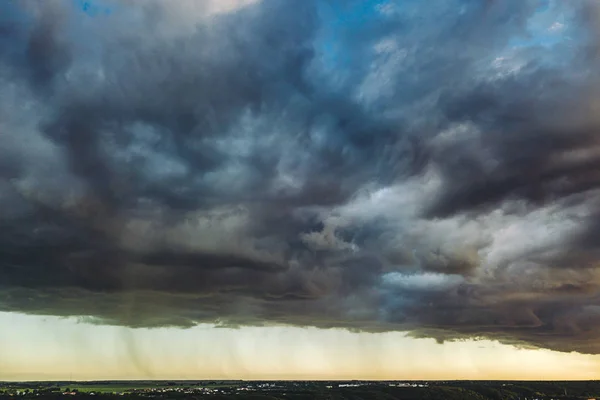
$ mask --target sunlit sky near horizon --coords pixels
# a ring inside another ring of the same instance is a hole
[[[600,375],[600,357],[539,350],[519,349],[489,341],[472,341],[438,344],[432,339],[413,339],[399,333],[352,333],[347,330],[283,327],[229,329],[203,325],[185,330],[164,328],[135,330],[122,327],[89,325],[76,320],[0,313],[0,355],[0,380],[28,380],[199,379],[348,379],[399,380],[493,379],[522,380],[553,379],[598,379]]]
[[[221,379],[600,379],[600,2],[592,0],[143,0],[0,1],[0,380]]]

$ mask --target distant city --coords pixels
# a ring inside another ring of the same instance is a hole
[[[521,381],[263,381],[213,380],[211,381],[104,381],[80,382],[0,382],[0,399],[18,399],[34,398],[41,399],[76,398],[113,398],[126,399],[143,398],[166,399],[193,399],[206,398],[216,399],[290,400],[326,399],[333,400],[361,400],[365,399],[396,400],[537,400],[595,400],[600,397],[600,381],[541,381],[537,382]]]

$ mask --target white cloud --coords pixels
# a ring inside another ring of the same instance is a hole
[[[550,26],[549,31],[556,32],[560,32],[564,30],[565,26],[564,24],[559,22],[555,22]]]
[[[382,276],[382,280],[384,285],[399,289],[410,290],[446,290],[455,287],[464,282],[464,278],[459,275],[452,275],[437,273],[409,274],[404,274],[396,272],[392,272]]]

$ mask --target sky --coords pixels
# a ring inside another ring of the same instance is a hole
[[[599,1],[523,0],[302,0],[168,0],[7,0],[0,7],[0,379],[268,378],[293,379],[600,379],[600,114]]]

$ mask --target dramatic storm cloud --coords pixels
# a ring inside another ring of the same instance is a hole
[[[372,331],[395,330],[443,340],[475,337],[557,350],[600,354],[600,116],[599,5],[596,1],[504,0],[400,0],[124,1],[23,1],[0,2],[0,310],[43,315],[80,316],[91,323],[143,327],[172,326],[187,327],[206,322],[231,326],[277,324]]]

